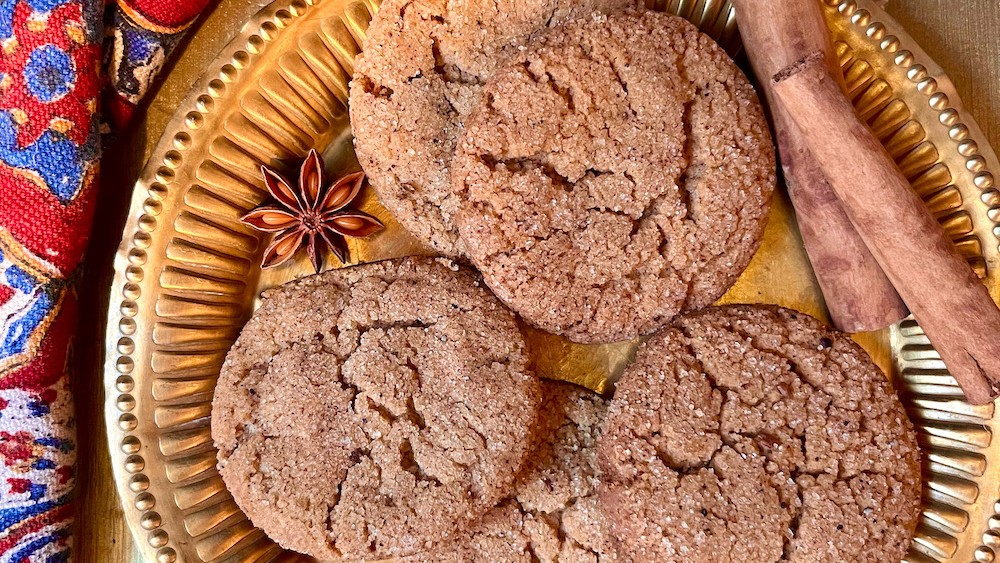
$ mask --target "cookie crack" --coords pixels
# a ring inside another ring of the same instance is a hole
[[[458,65],[447,60],[441,48],[441,40],[436,31],[429,33],[431,41],[431,52],[434,63],[432,70],[445,84],[465,86],[483,86],[486,82],[479,77],[465,70]],[[441,26],[445,26],[445,19],[440,16],[433,16],[430,18]],[[457,111],[448,99],[449,104],[457,115]]]
[[[576,180],[564,175],[557,170],[555,166],[546,159],[544,154],[506,158],[498,158],[489,154],[480,154],[477,158],[493,172],[499,171],[501,167],[508,172],[526,172],[536,170],[551,180],[554,185],[567,192],[572,192]]]
[[[407,439],[402,441],[399,446],[400,464],[401,469],[414,477],[418,483],[425,483],[431,486],[441,486],[444,484],[436,477],[427,473],[421,465],[416,461],[412,445],[411,440]]]
[[[391,425],[402,419],[412,424],[419,432],[427,428],[426,420],[416,405],[413,394],[407,397],[405,403],[405,412],[400,416],[393,415],[387,408],[366,394],[368,408],[377,413]],[[411,438],[406,438],[400,442],[399,447],[400,468],[415,477],[417,481],[439,486],[443,484],[438,478],[426,472],[415,458]],[[412,360],[405,350],[400,352],[404,357],[403,361],[397,363],[406,368],[414,375],[418,391],[423,389],[423,380],[420,368]],[[409,352],[417,351],[411,346],[406,346]]]
[[[746,340],[750,341],[754,348],[771,354],[787,362],[790,372],[802,383],[807,386],[812,393],[833,399],[826,392],[812,384],[804,373],[799,368],[797,362],[786,353],[783,349],[769,346],[762,342],[756,337],[734,323],[730,320],[726,326],[732,333],[737,335]]]
[[[376,401],[369,394],[364,394],[368,408],[376,413],[386,421],[391,424],[395,423],[397,421],[398,417],[394,415],[382,404]]]
[[[783,560],[789,560],[792,552],[792,543],[798,533],[803,509],[803,491],[798,479],[805,470],[800,467],[794,467],[790,476],[795,482],[795,494],[798,502],[794,505],[787,531],[782,534],[782,546]],[[767,463],[778,463],[771,459],[771,449],[761,444],[761,439],[767,439],[771,442],[785,443],[768,431],[752,432],[740,432],[724,431],[720,420],[718,431],[723,446],[735,449],[736,443],[735,436],[751,441]],[[727,386],[720,384],[711,372],[705,369],[692,344],[694,337],[689,327],[681,325],[677,327],[683,335],[681,340],[687,352],[697,361],[699,369],[714,390],[730,393],[735,391]],[[750,335],[730,322],[728,328],[731,333],[751,342],[755,348],[761,349]],[[806,458],[805,434],[793,434],[800,445],[803,461]],[[774,354],[785,360],[796,377],[802,379],[801,375],[792,368],[793,363],[789,358]],[[715,457],[722,448],[716,450],[705,465],[714,469],[713,463]]]
[[[725,328],[728,332],[744,341],[748,341],[755,349],[772,355],[786,363],[791,374],[800,382],[807,387],[813,395],[826,397],[833,401],[825,392],[808,381],[805,375],[799,368],[796,362],[781,349],[769,346],[759,341],[756,337],[734,323],[731,319],[727,319]],[[683,341],[689,353],[698,358],[691,343],[694,337],[689,327],[679,322],[676,328],[684,335]],[[702,369],[702,373],[706,376],[713,388],[727,392],[734,392],[738,393],[739,389],[734,389],[718,383],[713,375]],[[803,434],[797,433],[793,436],[804,438]],[[749,404],[749,406],[759,406],[760,400],[755,404]],[[805,446],[803,441],[803,457],[805,457]],[[724,439],[722,432],[720,425],[720,437]]]
[[[627,104],[632,115],[635,116],[637,113],[633,107],[629,98],[629,91],[626,79],[622,75],[620,66],[615,61],[611,61],[611,65],[614,72],[615,78],[629,103]]]
[[[394,90],[391,88],[375,82],[371,77],[362,74],[353,80],[359,81],[358,82],[365,93],[377,98],[385,100],[390,100],[394,94]]]
[[[686,218],[696,222],[696,216],[693,196],[698,182],[703,177],[702,165],[692,164],[695,139],[693,134],[692,115],[695,97],[685,104],[682,118],[684,125],[684,152],[686,164],[676,182]],[[519,172],[529,170],[535,170],[549,178],[555,188],[571,193],[580,179],[568,177],[561,173],[542,155],[504,159],[485,154],[478,154],[478,160],[495,172],[502,166],[508,171]],[[655,196],[646,204],[638,217],[599,206],[589,207],[583,211],[606,212],[626,217],[631,221],[630,244],[639,236],[644,226],[651,220],[664,200],[675,197],[672,191]],[[550,71],[534,72],[528,61],[520,64],[522,73],[537,83],[546,82],[549,88],[564,100],[567,108],[574,110],[576,106],[571,89],[561,85]],[[667,260],[662,260],[658,267],[657,275],[661,278],[678,276],[683,283],[685,295],[685,302],[689,302],[695,290],[693,276],[680,274]],[[504,250],[497,250],[486,256],[486,260],[500,257],[511,257],[530,251],[537,243],[547,241],[551,236],[539,236],[523,233],[527,242],[533,242]],[[633,281],[642,276],[638,265],[630,270],[620,272],[616,277],[587,287],[603,290],[609,285],[624,280]],[[665,226],[657,223],[658,247],[660,256],[667,256],[673,233],[665,231]],[[619,64],[613,64],[614,75],[623,89],[627,94],[628,85]],[[477,207],[498,217],[500,211],[493,202],[478,202]],[[573,235],[576,229],[557,225],[550,225],[551,232],[566,235]],[[625,170],[622,174],[635,186],[636,179]],[[585,174],[593,172],[595,176],[608,172],[591,168]],[[583,325],[588,320],[580,318],[574,325]],[[573,330],[573,326],[562,326],[561,331]],[[591,53],[585,53],[589,59],[597,61]],[[701,95],[702,89],[697,89],[695,96]],[[685,72],[682,61],[677,65]]]
[[[487,154],[479,154],[478,159],[494,173],[503,166],[507,171],[520,172],[535,170],[550,179],[553,185],[566,192],[572,193],[578,181],[562,174],[542,155],[535,155],[503,159]],[[631,234],[632,238],[638,233],[642,223],[649,221],[658,203],[670,195],[665,193],[652,199],[638,219],[625,212],[618,211],[611,208],[597,207],[586,208],[585,211],[598,211],[628,218],[633,224]],[[490,260],[500,257],[510,257],[530,250],[535,244],[548,240],[551,236],[544,236],[524,234],[525,238],[530,238],[534,243],[529,247],[522,246],[492,252],[484,258]],[[621,276],[598,284],[588,286],[602,290],[612,283],[622,280],[635,280],[639,278],[639,263],[630,271],[623,271]],[[499,211],[492,202],[479,201],[475,203],[479,209],[496,217]],[[614,171],[588,167],[583,177],[597,177],[618,173]],[[576,231],[557,225],[550,225],[551,230],[556,233],[571,235]],[[563,325],[562,331],[569,330],[585,322],[589,319],[579,319],[568,325]],[[619,173],[634,185],[637,180],[628,172],[624,171]],[[660,270],[661,277],[672,270],[668,265]]]
[[[846,483],[863,476],[884,478],[892,482],[900,481],[895,473],[869,469],[863,469],[850,474],[844,473],[843,467],[839,465],[836,473],[820,470],[810,470],[800,464],[786,471],[795,484],[794,489],[797,501],[792,507],[787,531],[782,534],[782,551],[784,560],[790,560],[794,550],[794,542],[804,517],[804,489],[799,480],[805,476],[816,478],[826,475],[833,477],[833,484]],[[826,393],[811,383],[795,361],[780,347],[769,346],[731,320],[724,328],[733,335],[748,342],[756,349],[774,356],[785,362],[791,374],[814,394],[827,397]],[[720,424],[719,435],[725,447],[734,448],[737,437],[752,441],[764,459],[770,463],[778,463],[771,457],[771,448],[760,442],[774,435],[767,431],[753,432],[725,431]],[[714,376],[703,368],[691,344],[693,335],[689,327],[681,325],[677,327],[684,336],[681,340],[689,353],[698,361],[700,370],[714,390],[727,392],[736,391],[718,383]],[[705,469],[713,469],[714,456],[721,450],[716,450],[709,461],[681,468],[671,465],[666,457],[657,450],[657,455],[664,464],[679,475],[689,475]],[[805,433],[794,432],[790,435],[798,445],[804,464],[808,460]],[[825,413],[828,418],[833,399],[829,398]],[[773,437],[769,440],[786,445],[786,441]],[[785,469],[778,469],[778,473],[786,473]],[[849,501],[844,506],[854,506]]]
[[[680,342],[685,346],[685,351],[696,361],[698,370],[704,375],[710,386],[715,391],[719,391],[725,394],[734,393],[738,393],[739,389],[720,383],[715,376],[715,375],[705,368],[692,343],[695,338],[689,328],[679,322],[674,328],[678,330],[683,337]],[[720,420],[719,433],[720,438],[725,439],[722,429]],[[755,403],[748,406],[757,406]]]
[[[404,22],[406,13],[409,9],[414,3],[413,0],[409,0],[401,4],[398,11],[399,20]]]
[[[575,112],[576,108],[573,91],[571,87],[561,85],[555,76],[549,70],[544,70],[540,75],[532,71],[530,62],[526,61],[520,65],[524,73],[532,79],[536,84],[548,86],[551,91],[563,99],[567,110],[570,112]]]
[[[766,219],[767,215],[756,212],[749,206],[744,206],[741,212],[732,214],[733,226],[724,232],[720,232],[725,238],[725,243],[720,246],[721,250],[705,261],[697,271],[690,272],[692,277],[698,276],[702,271],[719,271],[718,263],[727,260],[740,260],[739,255],[734,258],[729,249],[740,247],[740,233],[744,232],[744,225],[748,223],[760,223]],[[701,96],[709,87],[720,86],[734,99],[738,99],[739,95],[734,86],[723,81],[717,80],[710,80],[707,85],[696,87],[696,96]],[[697,169],[698,178],[703,177],[705,165],[697,162],[691,167]],[[760,240],[757,240],[756,244],[745,251],[752,254],[760,246]],[[696,223],[697,215],[691,215],[691,210],[689,206],[686,218]],[[738,275],[733,274],[726,286],[731,285]],[[737,146],[741,146],[743,142],[739,139],[732,139]],[[758,195],[749,194],[749,197],[756,199]],[[757,230],[763,229],[760,225]],[[691,201],[690,195],[687,201]]]
[[[685,163],[683,171],[677,181],[679,198],[685,209],[685,218],[697,224],[697,219],[694,214],[693,209],[694,194],[695,190],[694,183],[700,180],[702,165],[694,163],[694,142],[691,119],[692,109],[698,95],[696,90],[695,97],[684,102],[681,118],[683,137],[682,152]]]
[[[828,400],[824,410],[824,419],[829,420],[832,416],[829,409],[833,406],[833,398],[823,391],[808,381],[796,362],[783,353],[780,349],[770,349],[753,340],[748,334],[746,338],[751,339],[755,348],[769,353],[783,360],[787,365],[789,370],[801,384],[807,387],[812,395],[824,397]],[[829,472],[822,470],[810,470],[804,467],[798,467],[793,470],[792,475],[796,479],[803,475],[818,476],[829,474]],[[865,469],[848,475],[842,464],[838,462],[835,477],[837,481],[843,481],[864,473]],[[800,440],[804,463],[808,463],[808,455],[805,434],[797,434],[793,435]],[[831,450],[828,455],[836,453]]]
[[[798,534],[804,510],[801,487],[797,486],[796,491],[798,502],[792,513],[786,533],[782,534],[783,543],[782,550],[782,556],[784,561],[791,561],[794,548],[793,543]]]
[[[548,15],[544,24],[544,28],[549,28],[554,20],[559,6],[558,2],[553,2],[551,9]],[[495,4],[498,4],[497,0],[493,0]]]
[[[478,154],[478,159],[493,172],[497,172],[502,168],[509,172],[524,172],[537,171],[549,178],[552,184],[569,193],[573,192],[577,184],[585,179],[596,179],[604,176],[620,174],[633,185],[637,184],[635,178],[627,171],[617,171],[592,167],[587,168],[580,177],[576,178],[569,177],[558,171],[555,165],[548,161],[544,152],[532,155],[506,158],[501,158],[488,154]],[[604,207],[593,207],[586,210],[614,210]],[[497,209],[491,205],[495,213]]]
[[[369,324],[357,325],[356,329],[360,337],[367,333],[374,330],[381,330],[385,331],[415,328],[424,329],[430,328],[437,324],[437,321],[426,321],[418,319],[414,320],[390,321],[389,322],[377,320]]]
[[[406,400],[407,416],[408,420],[421,431],[426,429],[427,425],[424,417],[415,404],[414,398],[411,394]],[[406,367],[411,370],[415,377],[418,391],[423,389],[423,381],[420,370],[412,361],[408,356],[405,362]]]
[[[680,319],[675,325],[681,335],[667,335],[671,345],[666,348],[675,367],[682,364],[698,379],[694,366],[703,360],[693,350],[700,350],[704,363],[698,367],[714,391],[724,389],[718,378],[740,390],[719,419],[727,421],[719,430],[724,446],[716,446],[710,428],[712,417],[703,429],[711,441],[698,447],[709,452],[692,460],[695,464],[679,468],[657,450],[655,456],[642,441],[653,444],[664,441],[644,436],[636,440],[633,428],[609,427],[617,443],[629,444],[637,450],[603,450],[602,466],[612,483],[629,487],[647,480],[664,484],[651,492],[658,495],[677,487],[673,474],[683,478],[701,472],[694,482],[713,482],[707,469],[734,479],[734,475],[760,475],[751,480],[761,493],[759,506],[745,507],[768,515],[767,524],[759,530],[777,559],[787,562],[801,557],[818,542],[837,538],[817,536],[840,524],[840,534],[882,534],[894,540],[904,532],[892,529],[916,515],[917,493],[910,485],[920,478],[913,473],[912,458],[889,458],[888,464],[847,461],[851,457],[868,456],[868,444],[894,450],[871,449],[877,459],[882,451],[895,453],[896,439],[907,448],[899,423],[886,418],[900,415],[894,408],[868,408],[867,402],[880,404],[882,379],[856,375],[859,384],[853,387],[845,374],[860,374],[845,337],[835,347],[830,341],[834,334],[826,330],[800,331],[792,315],[759,319],[753,315],[714,316],[710,313]],[[625,398],[639,420],[648,420],[667,437],[674,428],[684,429],[686,402],[672,404],[667,398],[676,394],[672,383],[684,376],[680,369],[667,369],[666,382],[657,394]],[[746,377],[729,379],[742,369],[768,381],[758,412],[741,414],[740,396]],[[839,435],[841,419],[852,422],[848,434],[857,430],[857,413],[872,420],[872,432],[892,442],[890,446],[870,440],[867,434],[834,438],[828,431]],[[706,502],[723,507],[734,498],[726,490]],[[727,360],[735,362],[735,374],[728,368],[704,371]],[[814,454],[820,454],[822,463],[817,465],[806,456],[806,441]],[[747,454],[746,462],[732,456],[733,452]],[[835,392],[837,382],[845,385],[843,395]],[[683,451],[669,443],[665,453]],[[775,321],[783,326],[777,330],[767,329]],[[702,516],[716,515],[710,505]],[[647,367],[645,375],[654,378],[656,372]],[[843,351],[842,358],[835,353],[814,351],[825,350]],[[666,542],[673,535],[667,530],[662,530]],[[650,399],[663,395],[663,404]],[[709,339],[710,351],[701,345]],[[806,429],[796,423],[805,419]],[[825,462],[839,458],[840,464]],[[825,510],[824,505],[840,509]],[[758,354],[770,356],[764,361]]]

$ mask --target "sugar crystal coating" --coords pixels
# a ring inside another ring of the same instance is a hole
[[[913,427],[883,374],[849,336],[827,328],[810,316],[786,309],[758,306],[715,307],[677,319],[674,326],[655,335],[640,348],[636,359],[619,381],[597,452],[604,480],[599,496],[601,508],[622,551],[635,561],[682,562],[897,562],[905,555],[920,511],[920,455]]]
[[[363,51],[355,61],[355,72],[350,91],[350,114],[357,155],[381,201],[406,229],[439,253],[456,257],[463,252],[452,218],[458,206],[450,187],[450,161],[465,120],[474,106],[485,81],[508,56],[519,51],[532,34],[575,17],[597,11],[613,11],[638,4],[635,0],[386,0],[369,26]]]
[[[267,292],[226,358],[213,401],[212,434],[219,451],[219,468],[226,485],[251,521],[284,547],[322,558],[378,559],[421,552],[472,524],[509,493],[513,481],[525,458],[540,399],[538,382],[528,369],[523,340],[511,314],[481,286],[473,272],[433,259],[407,259],[336,270],[305,278]]]
[[[543,399],[538,421],[533,429],[533,447],[530,459],[515,482],[513,494],[490,512],[475,526],[454,538],[453,542],[431,552],[405,559],[403,563],[462,563],[474,561],[505,563],[609,563],[618,561],[612,538],[606,533],[602,515],[597,508],[596,492],[599,478],[595,449],[607,408],[606,399],[584,388],[565,383],[542,382]]]
[[[684,19],[648,11],[574,20],[541,35],[491,77],[475,112],[470,116],[452,164],[453,186],[461,205],[456,220],[467,253],[497,295],[533,325],[583,343],[626,340],[661,327],[679,312],[709,306],[733,284],[759,245],[775,183],[775,160],[767,124],[751,85],[723,50]]]

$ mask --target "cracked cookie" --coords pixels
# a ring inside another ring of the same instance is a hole
[[[355,61],[355,70],[350,89],[350,113],[357,155],[380,201],[408,231],[439,253],[455,257],[462,253],[452,218],[458,206],[451,192],[449,166],[463,122],[474,106],[484,82],[509,54],[518,52],[532,33],[594,11],[611,11],[638,4],[637,0],[470,0],[452,3],[445,0],[386,0],[369,26],[363,51]]]
[[[453,187],[462,205],[455,218],[467,253],[496,294],[531,324],[578,342],[621,341],[656,330],[681,311],[698,309],[714,302],[734,283],[759,245],[775,183],[775,159],[767,124],[750,83],[721,48],[686,20],[658,12],[642,12],[575,20],[540,36],[488,81],[476,111],[470,116],[452,164]]]
[[[530,446],[530,433],[540,402],[539,383],[529,370],[523,341],[512,314],[481,286],[473,273],[443,260],[407,259],[336,270],[305,278],[267,292],[226,358],[213,401],[212,434],[219,451],[219,471],[237,503],[252,521],[282,546],[323,559],[377,559],[417,553],[471,525],[508,494]]]
[[[599,479],[595,449],[607,408],[607,400],[589,390],[569,383],[542,382],[542,406],[533,433],[536,443],[527,465],[515,482],[513,494],[490,512],[475,526],[448,545],[426,554],[405,559],[403,563],[465,563],[474,561],[512,563],[552,562],[569,563],[606,563],[617,561],[613,541],[606,532],[602,517],[597,508],[596,492]]]
[[[618,384],[597,449],[604,480],[598,497],[612,534],[620,540],[620,552],[636,561],[682,562],[777,561],[821,563],[898,561],[905,555],[918,517],[921,489],[919,453],[915,432],[883,374],[851,338],[804,314],[772,306],[727,306],[684,316],[644,344]]]

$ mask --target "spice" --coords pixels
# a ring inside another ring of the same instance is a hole
[[[880,329],[904,318],[908,312],[897,292],[852,224],[815,157],[807,148],[805,140],[773,93],[769,78],[786,66],[815,51],[820,51],[835,80],[841,80],[836,52],[832,44],[819,2],[795,0],[734,0],[742,41],[750,62],[758,76],[772,115],[786,185],[806,251],[834,324],[843,331],[852,332]]]
[[[831,75],[821,53],[816,53],[776,74],[771,84],[775,95],[799,130],[855,228],[901,296],[971,404],[989,404],[1000,394],[1000,312],[986,288],[973,271],[872,132],[856,115],[853,108]]]
[[[383,229],[383,224],[376,218],[350,206],[359,194],[365,179],[364,172],[351,173],[340,178],[330,186],[324,186],[323,169],[318,153],[312,149],[301,166],[296,189],[282,176],[266,166],[261,167],[267,190],[275,201],[258,207],[242,217],[241,221],[262,232],[276,233],[274,238],[265,251],[261,263],[263,269],[275,267],[286,262],[304,247],[316,273],[321,270],[325,253],[330,251],[343,263],[347,262],[347,237],[364,238]]]

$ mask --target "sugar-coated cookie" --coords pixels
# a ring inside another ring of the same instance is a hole
[[[542,34],[490,77],[476,110],[468,119],[452,165],[454,189],[461,205],[456,217],[465,250],[496,294],[532,325],[582,343],[620,341],[657,330],[678,313],[710,305],[732,285],[759,246],[775,184],[775,162],[771,136],[755,92],[743,74],[718,45],[683,18],[647,11],[578,19]]]
[[[350,91],[350,114],[357,155],[380,201],[408,231],[439,253],[458,257],[462,252],[453,218],[458,206],[450,188],[450,163],[463,122],[477,102],[483,83],[507,57],[519,51],[532,34],[572,18],[598,11],[614,11],[642,3],[636,0],[386,0],[369,26],[363,52],[355,60],[355,72]]]
[[[282,546],[323,559],[381,559],[421,552],[469,527],[508,494],[527,454],[540,400],[539,383],[529,370],[523,341],[512,314],[480,285],[472,272],[434,259],[403,259],[336,270],[298,280],[268,292],[227,356],[213,401],[212,434],[219,451],[219,471],[237,503],[249,518]]]
[[[730,306],[709,309],[676,319],[675,324],[645,342],[619,382],[597,450],[604,481],[598,499],[613,536],[619,539],[620,553],[635,561],[680,562],[854,562],[877,563],[902,560],[918,519],[921,492],[920,455],[914,430],[884,375],[852,339],[801,313],[776,307]]]

